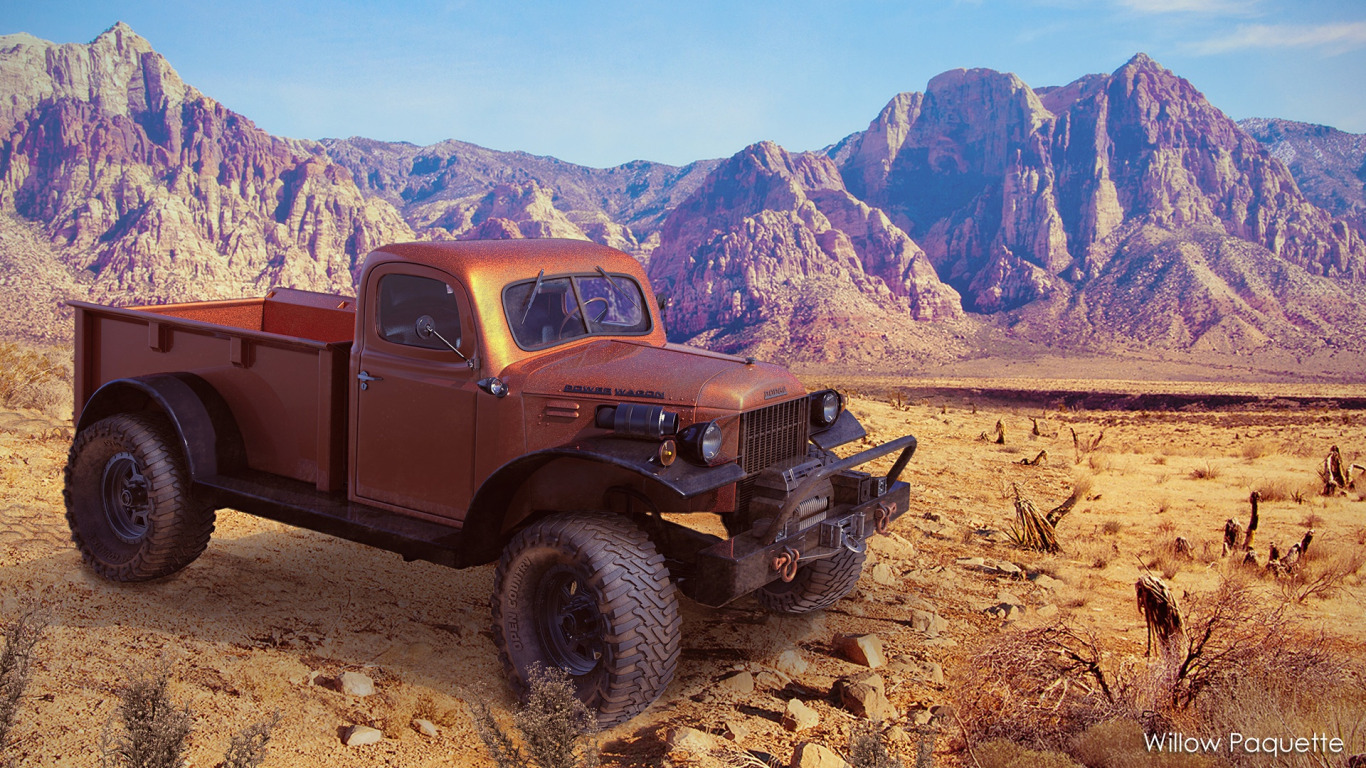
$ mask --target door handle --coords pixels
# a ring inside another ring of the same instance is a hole
[[[361,389],[366,391],[370,382],[382,381],[383,377],[372,376],[366,371],[362,370],[357,377],[360,382],[361,380]]]

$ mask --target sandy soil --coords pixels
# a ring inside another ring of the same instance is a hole
[[[984,641],[1056,611],[1097,628],[1119,653],[1141,653],[1146,632],[1133,603],[1133,583],[1152,554],[1177,535],[1194,542],[1198,560],[1180,566],[1170,582],[1178,593],[1211,590],[1226,566],[1208,554],[1228,517],[1246,520],[1249,490],[1273,485],[1307,494],[1303,505],[1290,500],[1264,503],[1259,541],[1287,546],[1313,524],[1319,546],[1343,548],[1366,545],[1366,503],[1358,497],[1317,497],[1315,468],[1333,443],[1358,463],[1366,449],[1366,414],[1356,411],[1064,412],[975,403],[970,394],[899,403],[855,398],[851,406],[877,442],[911,431],[921,446],[906,475],[913,485],[913,510],[874,547],[857,592],[824,614],[804,617],[767,616],[749,599],[719,611],[685,602],[683,652],[679,675],[659,702],[639,718],[602,736],[608,764],[645,765],[687,761],[664,742],[673,725],[722,731],[728,719],[749,730],[740,746],[787,760],[800,740],[844,748],[853,717],[824,698],[836,677],[861,670],[833,650],[837,635],[876,632],[886,645],[888,696],[905,714],[952,700],[967,685],[960,661]],[[232,733],[277,711],[282,715],[266,766],[487,765],[464,702],[486,700],[505,716],[512,706],[487,625],[492,567],[455,571],[223,510],[206,555],[174,577],[140,586],[105,583],[85,570],[68,539],[61,499],[61,473],[70,436],[62,422],[31,412],[0,411],[0,617],[10,618],[26,598],[39,597],[53,616],[16,729],[20,765],[88,766],[117,705],[117,690],[133,676],[162,668],[170,674],[173,697],[195,713],[190,753],[193,766],[216,766]],[[1016,550],[999,535],[1013,519],[1013,484],[1044,510],[1065,498],[1079,477],[1090,477],[1092,490],[1060,527],[1065,552],[1047,557]],[[1353,655],[1366,659],[1366,589],[1358,572],[1336,596],[1293,606],[1302,618],[1343,639]],[[778,725],[785,700],[804,698],[822,715],[818,728],[793,735]],[[362,671],[376,681],[376,694],[357,699],[312,682],[348,670]],[[1015,581],[958,564],[964,556],[1007,560],[1050,579]],[[380,727],[386,739],[373,746],[345,747],[339,733],[356,722]],[[1004,621],[983,612],[1006,589],[1029,607],[1019,621]],[[943,633],[918,631],[910,619],[912,609],[935,611],[947,621]],[[755,691],[743,694],[717,682],[735,668],[753,674]],[[1105,431],[1099,450],[1080,459],[1074,453],[1071,429],[1086,438]],[[777,670],[779,654],[793,649],[810,667],[792,675]],[[924,661],[941,663],[947,677],[940,685],[918,672]],[[1007,433],[1004,447],[978,438],[1000,419]],[[439,726],[437,737],[421,736],[410,723],[424,716]],[[947,736],[939,741],[939,765],[958,763]],[[1049,457],[1040,467],[1020,465],[1043,449]],[[878,563],[885,566],[880,584],[870,573]],[[1266,600],[1276,599],[1277,586],[1267,583]]]

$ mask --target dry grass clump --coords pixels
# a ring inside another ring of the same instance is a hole
[[[527,700],[513,717],[519,738],[515,739],[497,723],[487,705],[480,701],[471,706],[478,735],[499,768],[593,768],[599,764],[599,747],[589,738],[597,729],[595,718],[585,704],[576,696],[573,683],[565,672],[559,668],[535,665],[529,672]]]
[[[1303,504],[1306,498],[1314,493],[1312,487],[1302,482],[1298,483],[1291,480],[1282,478],[1274,480],[1266,480],[1257,485],[1254,490],[1260,494],[1260,499],[1265,502],[1293,501],[1298,504]]]
[[[1216,758],[1210,755],[1187,753],[1171,753],[1148,750],[1142,726],[1136,721],[1129,719],[1116,719],[1094,725],[1075,739],[1070,752],[1088,768],[1211,768],[1220,764]]]
[[[1223,471],[1217,466],[1206,461],[1203,467],[1198,467],[1191,471],[1189,475],[1191,479],[1208,479],[1212,480],[1220,477]]]
[[[31,607],[22,611],[17,617],[5,624],[0,634],[4,647],[0,654],[0,766],[8,765],[11,745],[10,735],[17,718],[20,701],[29,683],[34,650],[47,625],[46,615],[36,608]]]
[[[70,397],[70,376],[64,363],[46,355],[31,350],[13,342],[0,342],[0,406],[11,408],[31,408],[52,412]]]
[[[1254,439],[1247,442],[1242,446],[1241,455],[1250,462],[1268,456],[1274,455],[1279,452],[1276,447],[1268,441],[1261,439]]]

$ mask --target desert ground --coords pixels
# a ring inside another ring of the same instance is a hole
[[[840,636],[875,634],[884,645],[886,695],[900,715],[888,740],[908,766],[926,742],[936,765],[984,765],[994,759],[973,708],[993,682],[975,659],[1001,639],[1060,622],[1095,635],[1108,665],[1142,668],[1147,631],[1135,603],[1134,582],[1147,572],[1162,576],[1182,603],[1212,593],[1225,577],[1241,577],[1267,612],[1279,606],[1303,633],[1320,633],[1345,663],[1366,662],[1366,592],[1359,554],[1366,549],[1366,483],[1346,495],[1323,497],[1317,470],[1333,444],[1348,462],[1366,463],[1366,412],[1319,404],[1213,410],[1188,402],[1178,410],[1062,410],[1046,402],[990,400],[981,382],[858,382],[843,384],[872,444],[912,432],[920,446],[904,477],[912,483],[912,510],[873,545],[858,589],[829,611],[809,616],[767,615],[749,598],[717,611],[684,601],[683,652],[677,678],[646,714],[598,736],[606,765],[714,765],[727,750],[730,765],[788,764],[798,743],[815,742],[845,754],[856,717],[828,696],[837,677],[867,671],[837,650]],[[493,566],[455,571],[222,509],[209,550],[179,575],[137,586],[103,582],[81,566],[63,518],[62,472],[72,432],[60,412],[0,409],[0,619],[8,620],[35,599],[50,617],[14,730],[20,766],[96,765],[102,734],[113,727],[120,689],[134,677],[165,672],[173,699],[193,712],[190,765],[218,766],[233,733],[279,712],[266,767],[492,765],[476,735],[467,702],[486,701],[504,722],[516,706],[498,664],[487,617]],[[1313,527],[1316,569],[1340,564],[1343,571],[1322,594],[1301,596],[1294,585],[1220,556],[1225,519],[1247,521],[1252,490],[1263,496],[1257,544],[1264,562],[1269,543],[1286,549]],[[1057,528],[1061,554],[1020,550],[1008,540],[1018,494],[1045,511],[1066,499],[1080,483],[1085,491]],[[820,716],[817,726],[793,734],[780,723],[788,701],[801,698]],[[357,698],[324,684],[343,671],[361,671],[375,682],[375,694]],[[1354,725],[1325,719],[1311,725],[1343,733],[1348,754],[1366,752],[1359,704]],[[341,733],[353,724],[373,725],[385,734],[377,745],[347,747]],[[720,752],[710,755],[677,736],[683,726],[715,735]],[[1178,535],[1193,544],[1189,560],[1170,553]],[[435,737],[417,731],[415,717],[435,723]],[[1360,398],[1366,391],[1349,387],[1327,395]],[[994,443],[998,420],[1005,444]]]

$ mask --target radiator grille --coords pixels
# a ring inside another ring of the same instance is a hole
[[[740,423],[740,465],[750,477],[738,484],[737,510],[746,510],[753,495],[754,475],[771,464],[795,456],[805,455],[808,436],[809,402],[803,397],[741,414]]]

